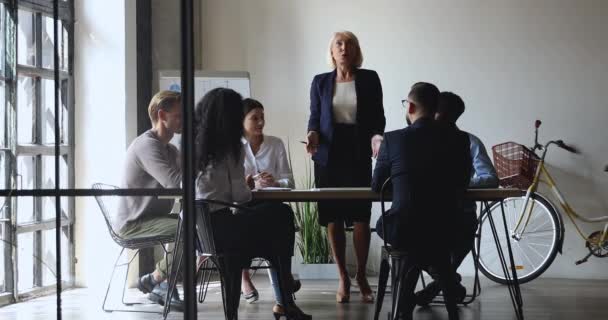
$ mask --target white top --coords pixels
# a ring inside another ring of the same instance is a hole
[[[357,102],[356,90],[354,81],[348,82],[336,82],[335,91],[333,99],[333,114],[335,123],[350,124],[356,124]]]
[[[281,139],[277,137],[264,135],[264,139],[257,153],[255,156],[247,139],[242,138],[242,142],[244,147],[245,153],[244,165],[245,175],[254,175],[264,171],[270,173],[279,184],[280,187],[287,188],[294,188],[293,174],[290,168],[285,147]]]
[[[235,161],[231,156],[219,162],[209,164],[204,174],[199,172],[196,181],[196,199],[206,199],[219,200],[232,203],[240,204],[245,203],[251,200],[251,192],[245,180],[245,174],[243,164],[245,151],[242,151],[239,159]],[[223,206],[215,205],[210,205],[211,210],[221,209]]]

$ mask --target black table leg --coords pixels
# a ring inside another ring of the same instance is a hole
[[[513,257],[506,219],[505,217],[503,204],[501,200],[501,210],[505,232],[505,237],[506,237],[509,260],[511,267],[508,265],[504,255],[496,229],[496,226],[492,216],[489,212],[487,215],[492,231],[493,236],[497,247],[497,251],[507,283],[507,285],[512,303],[516,313],[517,319],[522,320],[524,319],[523,314],[523,304],[518,280]],[[510,268],[512,272],[508,272]]]

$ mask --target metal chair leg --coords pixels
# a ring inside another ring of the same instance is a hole
[[[106,306],[107,299],[111,286],[113,278],[116,268],[122,266],[127,265],[127,272],[125,276],[125,280],[123,286],[122,300],[123,304],[128,306],[144,304],[145,303],[128,303],[124,301],[124,295],[126,287],[126,281],[130,264],[139,253],[139,250],[136,251],[134,255],[127,263],[121,264],[118,263],[124,252],[125,248],[123,247],[120,253],[115,262],[114,266],[106,292],[102,306],[102,310],[105,312],[128,312],[147,313],[160,314],[163,312],[144,310],[120,309],[107,309]]]
[[[181,238],[181,225],[182,227],[181,220],[179,221],[177,230],[176,235],[176,240],[173,252],[173,257],[171,267],[169,274],[168,285],[168,289],[164,304],[163,313],[163,317],[165,320],[170,310],[171,301],[177,282],[177,276],[180,269],[183,257],[182,243]]]
[[[388,279],[390,266],[388,261],[388,257],[384,256],[381,261],[379,277],[377,291],[376,303],[374,316],[374,320],[379,320],[379,315],[381,311],[384,297],[386,292],[387,283]]]
[[[102,306],[102,310],[105,312],[112,312],[116,310],[114,310],[106,309],[105,304],[106,306],[106,301],[110,290],[114,274],[117,267],[118,262],[122,255],[125,249],[126,248],[122,248],[115,262],[113,269],[111,273],[110,279],[108,283],[107,289],[105,294],[104,299]]]
[[[203,303],[205,301],[211,277],[213,270],[209,267],[210,262],[209,258],[206,258],[201,267],[202,271],[201,272],[200,289],[199,296],[199,303]]]
[[[122,303],[127,306],[130,306],[134,304],[132,303],[127,303],[125,300],[126,285],[127,285],[128,276],[130,268],[130,263],[132,260],[127,264],[127,269],[125,273],[123,284],[122,293]]]

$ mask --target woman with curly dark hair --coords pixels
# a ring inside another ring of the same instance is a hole
[[[304,314],[293,302],[293,280],[291,276],[291,260],[294,250],[294,216],[290,207],[281,203],[273,203],[247,204],[251,199],[251,190],[254,186],[253,178],[249,175],[245,179],[244,162],[244,153],[242,148],[243,122],[244,115],[242,98],[234,89],[218,88],[207,93],[195,107],[195,165],[198,171],[196,182],[196,198],[219,200],[232,203],[246,204],[253,210],[231,212],[229,208],[218,205],[212,205],[211,223],[214,230],[214,240],[218,252],[237,252],[246,253],[250,258],[263,257],[280,266],[281,292],[283,293],[272,310],[277,320],[284,315],[289,319],[313,319],[310,315]],[[239,282],[241,278],[240,270],[229,275]],[[242,268],[248,265],[236,266]],[[279,269],[273,271],[278,273]]]

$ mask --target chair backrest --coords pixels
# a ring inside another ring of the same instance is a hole
[[[223,201],[207,199],[195,199],[195,218],[197,238],[197,242],[199,247],[199,251],[204,255],[218,255],[218,253],[214,239],[214,232],[211,217],[214,214],[228,214],[226,213],[214,212],[210,207],[211,204],[220,205],[224,207],[238,209],[238,210],[251,212],[256,210],[246,207]]]
[[[385,194],[386,192],[391,190],[392,184],[392,180],[393,178],[402,176],[406,174],[406,172],[399,172],[395,174],[388,177],[382,185],[380,192],[381,213],[383,221],[386,221],[387,215],[385,208]],[[382,223],[382,231],[384,236],[383,238],[384,246],[386,247],[389,245],[386,241],[386,223]]]
[[[209,203],[202,200],[197,200],[195,203],[196,240],[199,248],[198,249],[202,255],[216,255],[217,253],[216,246],[215,246],[213,230],[211,220],[211,211],[209,205]]]
[[[109,232],[113,240],[122,246],[121,240],[122,242],[123,240],[115,231],[112,225],[112,218],[106,205],[103,200],[103,196],[96,195],[95,198],[103,215],[106,224]],[[118,189],[118,187],[112,185],[101,183],[94,183],[91,187],[95,190],[109,190]]]
[[[387,188],[391,185],[391,178],[390,175],[382,185],[380,192],[380,193],[381,215],[383,220],[382,226],[382,230],[384,247],[388,247],[388,244],[386,240],[386,228],[387,214],[385,208],[385,192]]]

